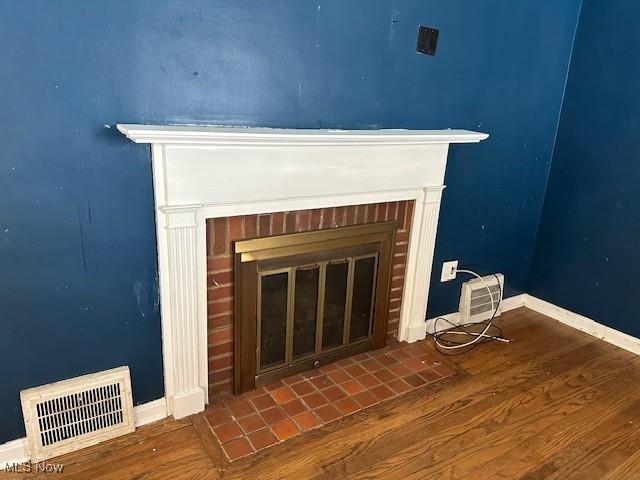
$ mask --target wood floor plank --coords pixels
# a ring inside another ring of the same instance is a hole
[[[602,477],[602,480],[624,480],[640,478],[640,450],[638,450],[615,468],[611,470]]]
[[[598,429],[590,432],[571,444],[533,471],[521,477],[528,480],[543,478],[551,480],[558,479],[600,479],[610,470],[614,469],[629,457],[640,449],[640,431],[636,419],[640,410],[640,401],[636,401]]]
[[[410,443],[410,447],[398,448],[396,455],[387,455],[395,449],[379,449],[384,458],[377,459],[375,468],[366,468],[366,473],[349,471],[350,478],[392,478],[397,475],[409,479],[416,473],[418,479],[425,473],[430,473],[430,467],[440,465],[444,458],[459,462],[465,460],[474,446],[479,450],[483,447],[487,455],[499,450],[515,436],[524,434],[528,431],[522,428],[529,422],[551,414],[554,408],[561,407],[559,414],[566,414],[572,409],[577,409],[589,400],[591,390],[595,387],[592,376],[584,373],[602,371],[606,366],[598,370],[597,366],[607,361],[601,356],[592,357],[591,350],[585,350],[584,357],[589,359],[574,365],[567,362],[556,363],[559,369],[562,364],[566,371],[550,377],[545,374],[529,378],[524,382],[485,398],[482,402],[468,406],[436,423],[423,421],[428,417],[423,417],[401,432],[390,432],[389,436],[398,435],[418,437],[419,431],[430,432],[427,437]],[[435,478],[443,473],[435,469],[432,473]],[[570,401],[578,395],[583,395],[578,401]],[[578,361],[578,357],[574,355],[571,359]],[[608,380],[602,377],[602,383]],[[510,427],[505,429],[507,422]]]
[[[132,446],[142,444],[155,437],[176,431],[189,425],[189,421],[171,419],[167,418],[154,423],[137,428],[133,433],[109,441],[109,442],[92,446],[73,453],[57,457],[50,461],[65,464],[68,468],[72,468],[89,465],[99,465],[113,454],[111,453],[126,449]]]
[[[228,465],[228,461],[219,444],[215,439],[210,426],[203,413],[190,416],[190,420],[202,444],[204,450],[207,454],[214,468],[220,473],[224,471]]]
[[[459,478],[472,467],[476,472],[481,472],[480,478],[498,478],[509,479],[520,478],[540,464],[582,436],[591,432],[607,422],[620,411],[625,409],[640,398],[640,393],[637,388],[637,377],[630,377],[621,380],[617,385],[616,394],[612,395],[610,389],[604,388],[600,389],[600,394],[582,408],[558,421],[545,425],[540,425],[536,428],[535,421],[526,427],[535,431],[535,435],[515,444],[510,450],[503,451],[495,458],[491,458],[486,451],[479,452],[473,457],[474,463],[467,461],[463,468],[459,465],[455,465],[455,477]]]
[[[618,361],[620,357],[600,359],[574,368],[565,375],[557,376],[542,385],[503,401],[474,418],[471,427],[463,428],[463,432],[446,442],[429,441],[421,442],[411,447],[419,453],[414,458],[391,458],[387,462],[402,466],[389,469],[376,478],[393,478],[398,475],[407,480],[420,479],[426,475],[435,478],[464,478],[467,474],[477,478],[494,478],[475,468],[473,461],[479,459],[491,460],[499,457],[513,444],[534,437],[548,425],[557,423],[597,401],[609,393],[608,384],[611,380],[610,369],[613,360]],[[640,375],[640,365],[636,364],[619,372],[619,378],[629,374]],[[458,429],[454,427],[443,433],[454,436]]]
[[[513,343],[488,343],[460,356],[445,357],[462,372],[458,375],[410,393],[232,463],[227,462],[202,414],[180,421],[168,419],[139,429],[134,433],[51,461],[65,464],[65,472],[54,478],[111,480],[141,479],[264,480],[287,479],[411,480],[504,479],[640,479],[640,367],[640,358],[524,308],[502,314],[498,322]],[[51,478],[55,476],[0,473],[0,478]]]
[[[276,455],[258,455],[232,463],[228,470],[229,478],[242,479],[249,478],[248,471],[257,463],[269,467],[265,479],[277,478],[277,462],[282,459],[287,466],[287,474],[304,478],[329,478],[342,474],[342,463],[347,464],[347,474],[354,475],[363,468],[379,464],[386,457],[414,443],[431,424],[446,422],[456,425],[464,425],[468,416],[501,398],[509,398],[515,391],[522,392],[547,380],[550,376],[563,372],[592,358],[604,354],[608,351],[594,342],[589,342],[558,357],[554,352],[539,356],[537,361],[523,365],[514,365],[511,369],[504,371],[502,376],[487,384],[483,382],[464,382],[455,387],[443,389],[430,395],[419,397],[420,401],[409,404],[403,401],[396,408],[387,406],[384,418],[376,416],[348,419],[334,432],[330,432],[320,440],[328,444],[319,449],[314,447],[314,439],[308,437],[305,443],[309,445],[310,455],[316,461],[310,462],[298,462],[292,457],[296,454],[284,451]],[[331,464],[322,463],[323,456],[331,457]],[[273,448],[284,450],[283,445]],[[422,419],[418,427],[417,418]]]
[[[517,315],[516,319],[524,318],[519,328],[510,327],[513,320],[497,322],[498,325],[508,324],[504,327],[505,337],[511,339],[511,343],[494,342],[488,343],[462,356],[449,357],[454,361],[458,361],[460,366],[471,375],[479,376],[495,372],[500,372],[513,365],[521,365],[530,361],[536,361],[539,355],[559,355],[566,351],[573,349],[583,344],[595,341],[593,337],[582,333],[569,330],[564,326],[554,321],[532,321],[523,314],[523,318]]]
[[[157,475],[162,468],[171,465],[188,457],[193,461],[198,460],[207,462],[210,469],[212,466],[196,432],[193,428],[187,426],[176,431],[154,437],[129,448],[119,450],[108,455],[100,465],[90,466],[90,470],[84,469],[79,471],[73,468],[68,469],[68,479],[86,479],[89,473],[92,479],[111,480],[135,477],[144,474],[152,474]],[[182,478],[191,478],[186,475]]]
[[[213,473],[212,465],[203,449],[200,441],[195,430],[183,422],[175,422],[182,427],[158,435],[146,436],[142,440],[122,448],[110,449],[110,442],[104,442],[103,457],[92,457],[90,461],[86,461],[65,463],[58,459],[51,459],[49,463],[60,463],[64,465],[64,474],[55,477],[71,480],[92,479],[110,480],[132,478],[154,478],[161,474],[170,465],[188,458],[190,464],[200,467],[206,462],[206,469],[208,477]],[[42,473],[28,477],[40,479],[51,478],[50,474]],[[184,476],[174,478],[192,478],[186,469]]]

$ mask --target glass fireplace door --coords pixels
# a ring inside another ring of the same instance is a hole
[[[395,234],[400,223],[392,221],[250,239],[234,242],[235,277],[234,298],[234,392],[241,393],[262,384],[352,355],[384,346],[387,338],[387,323]]]
[[[259,341],[257,351],[257,374],[289,367],[303,361],[327,359],[342,349],[371,343],[378,253],[374,252],[325,260],[326,254],[311,256],[307,255],[279,260],[278,264],[289,263],[285,268],[269,269],[270,263],[266,262],[258,268],[257,327]],[[320,257],[317,262],[303,264],[314,257]]]

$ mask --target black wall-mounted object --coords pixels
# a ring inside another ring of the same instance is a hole
[[[435,56],[439,30],[434,28],[418,25],[418,32],[416,50],[417,53],[425,54]]]

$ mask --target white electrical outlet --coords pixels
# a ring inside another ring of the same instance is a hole
[[[458,260],[452,260],[454,261],[443,262],[442,270],[441,275],[441,282],[445,282],[453,280],[456,278],[458,265]]]

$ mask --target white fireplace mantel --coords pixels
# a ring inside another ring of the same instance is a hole
[[[180,418],[203,410],[208,399],[206,243],[206,222],[207,218],[406,200],[415,200],[407,260],[399,330],[399,339],[412,342],[426,337],[426,310],[440,204],[449,143],[475,143],[487,138],[487,134],[461,130],[372,130],[352,131],[330,130],[293,130],[196,126],[166,126],[118,124],[117,129],[134,142],[151,144],[156,214],[165,390],[168,414]]]

